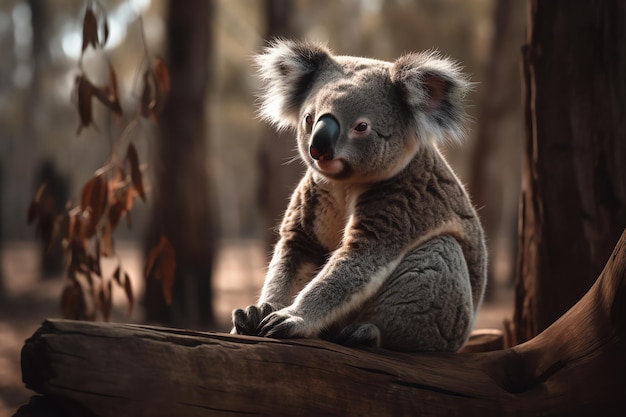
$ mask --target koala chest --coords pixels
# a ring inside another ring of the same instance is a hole
[[[353,190],[337,189],[321,191],[318,196],[317,203],[314,209],[314,230],[317,240],[326,248],[331,252],[340,246],[343,239],[346,227],[354,211],[354,205],[359,193]]]

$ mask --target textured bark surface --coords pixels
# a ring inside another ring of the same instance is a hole
[[[276,230],[287,207],[289,198],[302,176],[305,169],[298,156],[295,135],[291,130],[280,132],[266,124],[261,127],[261,147],[259,151],[260,178],[259,183],[259,203],[263,216],[262,237],[266,246],[266,251],[270,253],[278,237]],[[298,38],[299,34],[293,23],[292,13],[295,3],[291,0],[264,0],[266,29],[265,38],[269,41],[279,38]]]
[[[209,185],[206,162],[207,125],[206,96],[212,66],[210,60],[212,2],[207,0],[179,1],[170,0],[167,24],[167,58],[171,79],[171,90],[159,123],[157,158],[151,166],[155,173],[154,202],[146,243],[147,251],[156,246],[163,234],[168,237],[174,249],[176,258],[176,277],[174,283],[172,305],[166,305],[161,288],[161,282],[154,279],[147,279],[145,298],[147,320],[154,323],[200,328],[209,328],[215,323],[212,302],[211,275],[215,242],[212,227],[209,200]]]
[[[554,324],[529,342],[508,349],[482,353],[435,353],[409,354],[378,350],[354,350],[318,340],[279,340],[122,324],[105,324],[56,320],[46,321],[33,337],[27,340],[22,352],[23,379],[27,386],[45,396],[22,408],[17,416],[39,416],[31,410],[48,401],[68,416],[86,415],[109,416],[176,416],[239,415],[308,416],[331,415],[346,416],[453,415],[544,416],[623,415],[626,411],[626,355],[626,232],[596,283],[578,303]]]
[[[626,1],[600,1],[582,2],[529,0],[527,40],[523,54],[526,133],[520,211],[519,251],[516,295],[515,322],[518,341],[527,340],[548,326],[579,299],[588,289],[604,264],[626,223],[626,119],[624,115],[626,103],[626,52],[622,40],[626,38]]]

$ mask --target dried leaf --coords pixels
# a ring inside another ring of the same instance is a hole
[[[94,287],[93,283],[94,283],[93,277],[92,276],[90,272],[85,272],[83,275],[85,276],[90,288],[93,289]]]
[[[99,305],[100,307],[100,311],[103,317],[103,321],[108,322],[109,320],[110,314],[112,307],[112,282],[109,280],[106,285],[107,289],[105,292],[105,284],[101,285],[100,290],[98,294]]]
[[[175,265],[176,267],[174,248],[166,237],[162,236],[158,245],[149,251],[146,269],[146,277],[152,276],[157,280],[161,280],[163,295],[167,304],[171,304],[172,300],[172,292],[175,276]]]
[[[112,96],[111,89],[109,86],[101,87],[97,87],[92,85],[92,92],[95,97],[104,105],[112,111],[116,116],[121,117],[122,115],[122,111],[120,103],[118,98]]]
[[[146,70],[143,75],[143,88],[141,96],[141,105],[140,107],[141,115],[146,118],[150,117],[152,113],[152,109],[154,106],[154,98],[152,86],[152,75],[150,70]]]
[[[100,229],[101,253],[103,257],[109,257],[113,256],[115,252],[111,226],[109,222],[105,221],[102,225]]]
[[[120,117],[121,117],[123,113],[122,110],[119,98],[117,83],[117,77],[113,67],[109,64],[109,84],[108,88],[109,94],[109,107],[113,113]]]
[[[87,127],[92,124],[97,130],[97,127],[93,121],[92,104],[92,97],[94,94],[94,88],[84,75],[78,75],[75,80],[75,86],[77,97],[77,103],[80,120],[80,124],[77,131],[77,135],[80,134],[83,127]]]
[[[113,195],[109,207],[108,218],[111,229],[116,229],[120,219],[132,208],[135,194],[134,188],[127,185],[125,181],[121,181],[126,177],[124,171],[120,169],[116,171],[115,176],[109,182],[109,193]]]
[[[81,52],[85,51],[88,45],[91,45],[95,49],[99,43],[98,38],[97,19],[92,9],[88,7],[85,13],[83,24],[83,37],[82,48]]]
[[[88,219],[85,215],[85,212],[81,211],[76,214],[74,223],[73,238],[72,240],[78,242],[85,239],[85,234],[86,226],[84,226],[88,223]]]
[[[124,275],[125,279],[124,280],[124,289],[128,302],[128,308],[127,313],[129,316],[132,312],[134,300],[130,277],[125,271]]]
[[[44,183],[39,186],[39,187],[29,206],[27,214],[27,224],[30,225],[40,213],[40,209],[39,205],[42,196],[46,188],[46,184]]]
[[[91,180],[87,182],[83,188],[81,195],[81,209],[85,212],[89,213],[89,219],[86,225],[85,237],[90,237],[95,234],[97,225],[105,211],[108,201],[108,185],[101,176],[94,176]]]
[[[121,117],[122,115],[122,110],[118,95],[117,82],[117,78],[113,67],[109,64],[109,84],[104,87],[99,87],[92,85],[92,93],[99,101],[113,112],[116,116]]]
[[[116,283],[121,287],[122,287],[121,276],[121,266],[118,265],[114,272],[112,276]]]
[[[100,263],[98,258],[89,254],[88,254],[86,258],[86,261],[84,265],[86,275],[90,275],[92,273],[101,278],[102,277]]]
[[[154,104],[151,109],[151,115],[153,119],[156,119],[164,109],[167,96],[170,90],[170,79],[169,72],[165,63],[162,59],[157,57],[155,60],[153,67],[154,77],[156,81],[156,92],[154,100]]]
[[[105,17],[103,20],[103,38],[100,44],[101,47],[104,47],[108,40],[109,36],[109,28],[108,21]]]
[[[126,156],[126,160],[130,164],[131,174],[131,178],[134,188],[145,203],[145,194],[143,186],[141,170],[140,170],[137,151],[134,145],[131,143],[128,147]]]
[[[69,250],[70,252],[70,263],[69,267],[70,271],[84,271],[83,265],[87,264],[87,255],[86,251],[85,246],[79,239],[75,238],[71,241]]]
[[[68,319],[77,320],[85,317],[86,313],[85,308],[84,296],[79,284],[75,281],[73,284],[69,284],[65,287],[61,296],[61,310],[63,318]]]
[[[108,218],[108,222],[111,228],[115,228],[119,222],[119,221],[125,213],[125,208],[126,204],[125,199],[119,198],[113,202],[113,204],[109,207]]]
[[[154,64],[154,72],[156,80],[157,86],[157,90],[161,93],[167,94],[170,90],[170,77],[168,69],[163,59],[156,57]]]

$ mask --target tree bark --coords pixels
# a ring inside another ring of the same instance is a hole
[[[209,189],[206,162],[205,144],[207,140],[206,117],[206,96],[210,75],[211,16],[212,2],[204,0],[184,1],[170,0],[167,33],[168,62],[171,80],[171,90],[159,123],[157,160],[152,166],[155,172],[156,182],[154,189],[155,201],[147,238],[147,251],[156,245],[163,234],[169,239],[175,251],[176,267],[172,306],[166,306],[159,281],[148,279],[145,293],[146,319],[151,322],[188,327],[208,328],[215,321],[212,305],[211,276],[214,248],[209,199]]]
[[[259,151],[260,170],[259,201],[264,221],[262,235],[267,251],[271,250],[277,239],[276,227],[279,223],[286,208],[288,200],[293,190],[302,176],[304,169],[299,160],[294,136],[291,131],[283,132],[278,132],[272,127],[264,125],[261,130],[261,147]],[[293,0],[265,0],[266,38],[269,41],[276,38],[290,38],[296,35],[290,24],[290,19],[294,5]]]
[[[623,110],[626,106],[626,52],[621,42],[626,36],[626,2],[602,1],[582,2],[529,0],[527,40],[523,50],[524,93],[526,131],[520,204],[519,245],[514,321],[518,343],[529,339],[548,326],[574,303],[588,289],[610,253],[611,248],[626,224],[626,140],[626,121]]]
[[[519,46],[523,41],[523,20],[524,10],[523,3],[516,0],[500,0],[495,2],[493,15],[494,31],[491,43],[491,51],[481,84],[482,95],[480,99],[476,138],[472,157],[469,188],[473,203],[480,208],[478,212],[486,235],[490,261],[488,271],[487,300],[491,297],[497,272],[496,260],[501,254],[503,245],[513,253],[516,236],[510,232],[515,229],[516,215],[506,216],[504,212],[509,204],[519,195],[519,171],[513,168],[520,166],[521,158],[519,150],[521,143],[521,120],[517,120],[521,111],[519,61]],[[506,277],[509,283],[513,277],[513,266]],[[504,227],[505,233],[500,232]]]
[[[626,355],[626,231],[596,283],[580,301],[554,324],[529,342],[504,350],[473,354],[453,353],[408,354],[377,349],[355,350],[319,340],[282,340],[121,324],[103,324],[57,320],[48,321],[26,342],[22,352],[23,379],[28,387],[44,395],[69,416],[89,414],[99,416],[175,416],[241,415],[246,414],[282,416],[355,415],[389,416],[412,415],[585,416],[589,415],[620,416],[626,412]]]

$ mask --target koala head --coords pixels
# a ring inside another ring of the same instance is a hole
[[[392,63],[365,58],[333,55],[327,47],[319,44],[279,40],[272,43],[256,59],[264,86],[261,96],[260,115],[280,129],[291,128],[296,131],[300,155],[307,165],[328,179],[357,182],[379,181],[389,178],[404,168],[420,149],[448,139],[458,141],[463,137],[465,116],[462,102],[470,84],[455,64],[433,52],[406,54]]]

